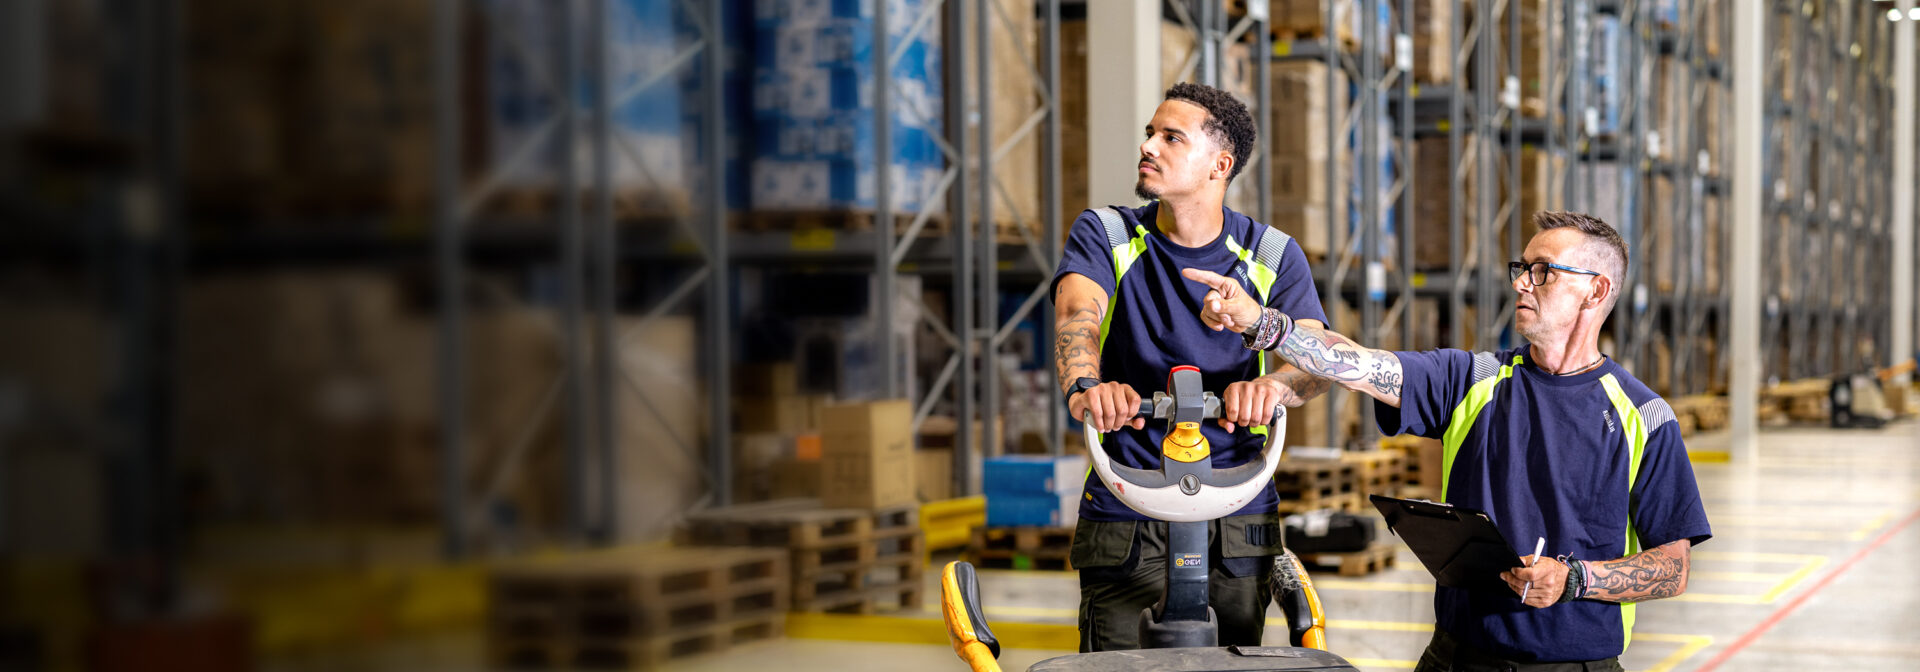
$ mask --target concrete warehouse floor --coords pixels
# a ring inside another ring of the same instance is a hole
[[[1880,430],[1776,429],[1764,433],[1758,468],[1713,460],[1725,448],[1725,435],[1702,434],[1689,442],[1716,537],[1696,551],[1688,594],[1642,606],[1625,665],[1630,670],[1699,670],[1920,669],[1920,575],[1911,570],[1920,545],[1920,423],[1904,421]],[[794,615],[786,638],[738,646],[722,653],[676,661],[665,669],[698,672],[729,670],[961,670],[938,624],[936,591],[923,613],[898,615],[859,622]],[[1323,572],[1317,581],[1331,621],[1330,647],[1367,670],[1409,670],[1430,635],[1432,581],[1403,548],[1395,568],[1363,578],[1345,579]],[[1000,660],[1013,671],[1065,652],[1045,646],[1069,646],[1078,592],[1073,573],[983,571],[983,600],[1005,645],[1039,644],[1042,648],[1009,648]],[[337,651],[269,662],[265,669],[281,672],[317,670],[484,670],[483,638],[476,629],[358,651]],[[1284,630],[1270,624],[1268,641],[1282,641]],[[865,639],[915,640],[919,643],[856,641]]]

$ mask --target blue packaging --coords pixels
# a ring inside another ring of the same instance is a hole
[[[1034,526],[1058,527],[1071,525],[1077,521],[1077,509],[1068,507],[1074,500],[1058,496],[990,492],[986,494],[987,506],[987,527]]]

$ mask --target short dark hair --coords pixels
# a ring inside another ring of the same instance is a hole
[[[1572,228],[1587,236],[1591,242],[1598,243],[1597,249],[1589,248],[1603,268],[1593,269],[1606,273],[1614,286],[1615,298],[1621,290],[1629,260],[1628,252],[1623,239],[1615,228],[1597,217],[1582,213],[1561,211],[1543,211],[1532,214],[1532,222],[1541,232],[1562,228]]]
[[[1235,161],[1229,182],[1236,177],[1249,161],[1257,141],[1257,129],[1250,113],[1242,102],[1226,91],[1199,83],[1183,82],[1175,85],[1165,92],[1165,99],[1185,101],[1205,109],[1209,114],[1202,128],[1212,140],[1229,151]]]

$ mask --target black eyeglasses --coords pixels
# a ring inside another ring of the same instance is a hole
[[[1509,271],[1510,281],[1519,279],[1523,273],[1529,276],[1530,284],[1537,286],[1545,283],[1549,269],[1556,269],[1561,271],[1585,275],[1598,276],[1603,274],[1594,271],[1542,261],[1529,263],[1518,261],[1509,262]]]

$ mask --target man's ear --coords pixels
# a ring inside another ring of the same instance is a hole
[[[1591,297],[1592,305],[1596,307],[1604,305],[1606,301],[1612,294],[1615,290],[1611,276],[1603,275],[1594,276],[1596,280],[1593,284],[1595,289]]]
[[[1223,150],[1217,153],[1215,162],[1213,168],[1213,177],[1216,179],[1225,179],[1232,175],[1233,163],[1233,155],[1229,152]]]

